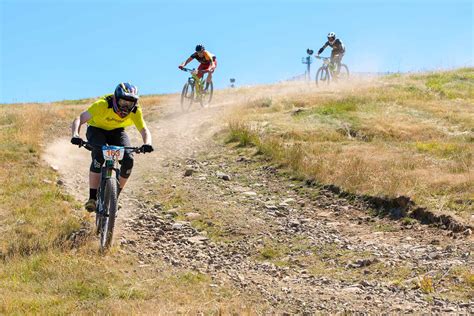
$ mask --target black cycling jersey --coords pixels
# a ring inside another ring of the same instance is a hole
[[[325,43],[323,47],[322,46],[318,52],[318,55],[322,53],[326,47],[330,46],[333,50],[332,52],[336,54],[341,54],[345,53],[345,47],[341,40],[340,39],[336,39],[332,44],[328,41]]]

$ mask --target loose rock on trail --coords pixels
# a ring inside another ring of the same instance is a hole
[[[127,187],[121,196],[118,229],[115,240],[125,251],[135,253],[141,262],[151,264],[164,261],[174,268],[191,270],[210,276],[214,288],[227,284],[269,303],[266,312],[295,313],[336,312],[340,311],[370,313],[390,312],[395,313],[474,313],[474,302],[460,299],[445,294],[462,278],[451,273],[457,269],[472,269],[472,236],[457,234],[415,222],[406,223],[378,216],[363,202],[344,199],[329,190],[308,186],[303,182],[290,179],[259,156],[254,156],[250,150],[239,150],[226,145],[215,136],[225,125],[224,114],[229,105],[215,104],[211,108],[185,113],[165,113],[157,121],[149,122],[156,150],[153,154],[137,156],[134,170]],[[49,149],[46,159],[58,168],[67,190],[80,193],[75,197],[85,200],[89,154],[60,140]],[[70,159],[59,161],[54,158],[59,148],[68,152]],[[133,142],[139,143],[138,134],[134,132]]]

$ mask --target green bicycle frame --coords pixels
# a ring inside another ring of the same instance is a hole
[[[112,177],[112,171],[114,171],[115,163],[113,160],[107,160],[105,166],[107,168],[106,171],[106,179]]]
[[[204,84],[204,76],[201,78],[198,77],[197,73],[191,73],[191,77],[193,78],[195,84],[196,90],[195,90],[199,97],[202,93],[202,88]]]

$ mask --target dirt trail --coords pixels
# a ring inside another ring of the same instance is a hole
[[[88,196],[88,176],[87,171],[90,165],[90,155],[88,151],[72,146],[69,138],[60,138],[51,143],[46,149],[43,158],[48,162],[51,167],[59,172],[62,181],[68,193],[72,195],[80,201],[85,201]]]
[[[328,191],[315,189],[289,179],[258,157],[222,145],[212,138],[223,127],[226,111],[234,102],[218,102],[210,108],[183,114],[177,112],[176,102],[162,108],[164,112],[159,120],[150,124],[156,150],[152,155],[138,155],[132,177],[121,198],[120,221],[116,241],[127,251],[137,253],[143,263],[151,264],[164,260],[174,267],[198,271],[212,277],[214,289],[230,284],[241,291],[254,294],[256,302],[267,302],[254,310],[269,312],[309,313],[345,311],[378,313],[383,311],[396,312],[474,313],[474,303],[447,295],[461,277],[451,273],[460,269],[472,269],[472,239],[461,235],[449,236],[446,231],[414,223],[403,223],[374,216],[369,208],[361,202],[348,201]],[[59,140],[48,148],[45,159],[57,167],[68,190],[83,202],[87,191],[88,153],[68,144],[68,140]],[[279,94],[306,88],[293,86],[273,93]],[[132,142],[138,143],[138,134],[133,133]],[[241,96],[234,103],[247,99]],[[430,285],[428,280],[440,280]]]
[[[119,207],[124,209],[118,219],[119,223],[128,218],[135,207],[132,202],[138,200],[133,197],[135,193],[141,191],[145,184],[137,180],[141,175],[146,174],[165,162],[185,157],[189,157],[205,146],[210,141],[212,134],[220,129],[219,124],[215,124],[221,116],[221,110],[224,103],[216,104],[206,111],[196,111],[182,114],[176,106],[178,101],[176,100],[171,104],[162,105],[165,110],[163,119],[155,123],[148,124],[157,150],[151,155],[136,155],[136,164],[131,179],[128,183]],[[66,191],[80,201],[86,201],[88,196],[88,172],[90,164],[90,151],[71,145],[69,138],[59,138],[50,144],[45,150],[43,158],[54,169],[58,171]],[[132,145],[138,145],[142,143],[141,137],[135,129],[129,127],[128,131]],[[85,134],[86,126],[81,131],[81,136],[86,139]],[[119,233],[127,233],[120,230],[122,226],[118,225]],[[124,195],[131,195],[129,198]]]

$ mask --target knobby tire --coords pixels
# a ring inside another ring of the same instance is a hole
[[[116,179],[111,177],[105,181],[104,196],[104,213],[109,215],[103,218],[102,223],[102,227],[100,237],[100,248],[102,252],[106,251],[112,244],[113,235],[115,224],[116,214],[118,206],[118,183]]]
[[[213,82],[211,81],[208,88],[207,93],[202,92],[200,100],[200,103],[201,107],[205,107],[209,105],[211,103],[213,96]],[[204,83],[204,87],[206,85],[205,81]]]
[[[330,80],[329,70],[328,69],[324,67],[320,67],[317,72],[315,80],[316,84],[317,85],[327,83],[325,84],[329,84]]]
[[[181,108],[183,112],[185,112],[189,110],[193,102],[194,96],[194,85],[189,84],[187,81],[183,87],[181,95]]]

